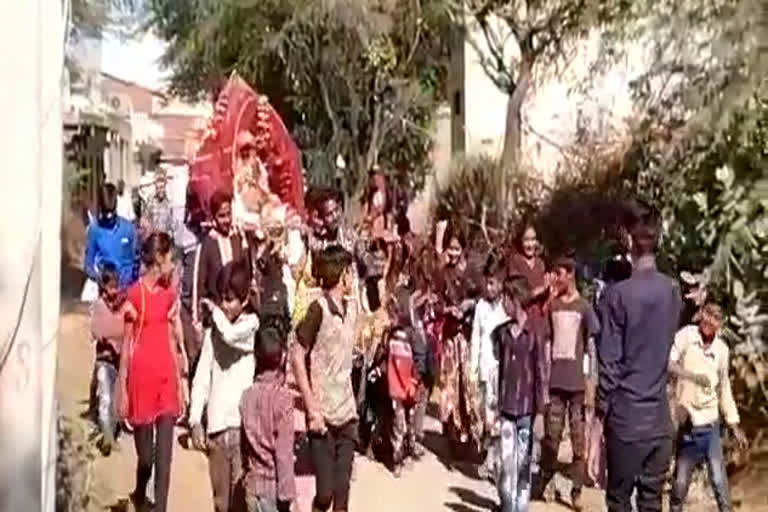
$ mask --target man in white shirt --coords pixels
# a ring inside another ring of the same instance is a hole
[[[724,317],[719,306],[709,303],[702,308],[699,315],[699,324],[686,326],[677,332],[670,356],[669,372],[678,377],[676,394],[678,409],[677,416],[679,427],[674,481],[670,498],[670,512],[680,512],[685,501],[693,472],[698,463],[706,462],[710,480],[720,512],[729,512],[731,507],[720,432],[720,411],[741,446],[746,444],[745,436],[739,426],[739,414],[732,394],[729,376],[729,348],[718,335]]]

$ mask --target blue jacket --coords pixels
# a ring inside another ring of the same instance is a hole
[[[118,269],[121,287],[127,287],[138,278],[137,237],[136,229],[134,224],[119,216],[113,228],[109,229],[103,227],[96,222],[92,223],[89,227],[85,258],[85,270],[88,277],[98,282],[101,269],[105,263],[112,263]]]

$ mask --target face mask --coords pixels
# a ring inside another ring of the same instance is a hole
[[[100,215],[99,220],[99,224],[105,228],[109,228],[113,227],[116,223],[117,219],[117,215],[113,212],[105,212]]]

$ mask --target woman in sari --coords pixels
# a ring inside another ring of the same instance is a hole
[[[463,444],[479,439],[479,432],[475,432],[473,426],[479,426],[479,422],[475,420],[473,401],[476,394],[472,390],[469,368],[470,349],[469,344],[475,286],[468,277],[464,240],[455,232],[446,237],[447,245],[442,255],[438,288],[442,291],[442,313],[443,325],[440,337],[440,397],[439,410],[444,434],[450,441],[452,450]]]

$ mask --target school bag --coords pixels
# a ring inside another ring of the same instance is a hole
[[[415,402],[416,398],[416,382],[414,378],[414,364],[412,348],[407,338],[401,339],[390,337],[388,344],[387,373],[387,378],[389,393],[391,399],[411,403]]]

